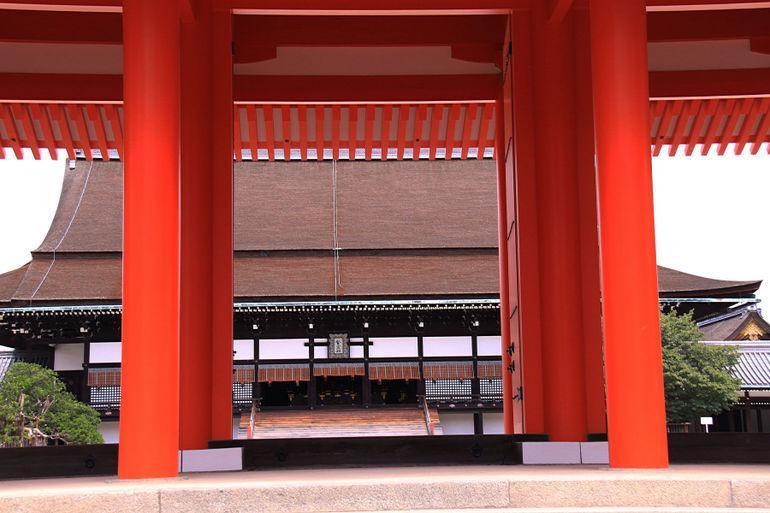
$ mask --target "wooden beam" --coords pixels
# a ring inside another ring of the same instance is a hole
[[[234,40],[237,48],[242,45],[274,47],[279,46],[424,46],[466,44],[501,44],[505,31],[506,17],[501,15],[473,16],[460,16],[438,15],[429,17],[367,16],[332,16],[277,15],[273,16],[235,16],[234,21]]]
[[[234,77],[235,100],[239,101],[279,103],[283,102],[360,103],[383,102],[434,102],[453,103],[491,100],[500,88],[497,75],[477,75],[385,76],[377,77],[355,76],[310,77],[300,76],[254,76],[238,75]],[[80,75],[0,73],[0,99],[5,101],[105,103],[122,101],[122,75]],[[753,69],[674,71],[650,71],[650,98],[668,98],[745,96],[770,95],[770,68]]]
[[[770,68],[759,68],[755,69],[696,70],[680,71],[653,71],[649,73],[650,87],[650,98],[714,97],[741,96],[770,95]]]
[[[236,101],[268,103],[284,102],[335,103],[441,102],[445,103],[460,102],[492,101],[500,89],[499,76],[494,74],[484,75],[421,75],[377,76],[274,76],[238,75],[234,77],[234,88]]]
[[[5,9],[9,9],[39,11],[77,12],[122,12],[122,0],[22,0],[0,1],[0,10]]]
[[[120,13],[96,13],[90,12],[84,13],[17,10],[0,10],[0,42],[19,42],[65,44],[122,44],[122,18]]]
[[[647,25],[648,41],[652,42],[675,41],[710,40],[745,39],[767,36],[770,25],[770,9],[738,9],[730,10],[685,11],[673,12],[652,12],[647,14]]]

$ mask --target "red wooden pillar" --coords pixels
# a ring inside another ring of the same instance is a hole
[[[510,89],[510,101],[504,102],[505,110],[506,138],[513,137],[513,144],[510,153],[513,164],[506,167],[506,183],[515,185],[516,209],[509,209],[509,215],[515,211],[518,242],[517,246],[519,302],[515,315],[511,322],[512,327],[518,325],[521,337],[519,357],[521,363],[520,376],[522,391],[515,391],[522,406],[522,418],[514,417],[518,433],[545,433],[543,400],[542,336],[539,243],[539,226],[536,187],[537,174],[534,149],[534,87],[532,73],[533,64],[531,26],[531,14],[527,11],[513,11],[510,18],[511,55],[506,57],[506,74],[504,87]]]
[[[181,333],[180,362],[180,449],[205,449],[211,437],[211,402],[212,314],[212,280],[213,258],[212,223],[213,205],[211,197],[212,183],[212,161],[211,140],[213,132],[212,117],[212,32],[210,7],[201,2],[194,16],[182,23],[182,55],[181,59],[182,79],[182,115],[181,228],[181,282],[180,329]]]
[[[665,467],[668,463],[658,305],[649,129],[646,17],[644,0],[591,0],[590,9],[593,89],[598,171],[606,377],[610,463],[612,467]]]
[[[587,433],[581,297],[580,225],[579,221],[576,119],[574,32],[574,14],[569,12],[562,21],[549,21],[545,3],[537,3],[533,10],[535,105],[535,140],[540,253],[541,316],[547,329],[542,336],[542,349],[544,385],[545,431],[553,441],[584,441]]]
[[[232,366],[232,214],[232,177],[232,113],[230,12],[215,12],[211,1],[199,3],[194,17],[182,24],[182,74],[183,78],[182,113],[181,260],[182,274],[181,286],[180,425],[180,444],[182,449],[204,449],[211,439],[231,438],[232,432],[231,392]]]
[[[604,384],[603,343],[601,317],[601,293],[595,155],[593,124],[593,104],[591,82],[590,45],[590,25],[587,9],[574,9],[575,22],[576,82],[576,136],[577,152],[580,243],[583,336],[587,433],[606,433],[606,406]]]
[[[497,181],[499,269],[501,330],[502,372],[504,434],[514,434],[513,369],[511,368],[512,354],[508,351],[511,347],[511,334],[512,328],[518,330],[518,326],[511,326],[511,310],[509,278],[509,272],[518,273],[518,269],[509,269],[509,217],[507,211],[507,183],[506,164],[509,160],[510,139],[506,138],[505,121],[505,103],[503,94],[496,104],[496,123],[495,156],[497,168]]]
[[[147,0],[127,0],[123,2],[125,144],[122,351],[122,396],[118,474],[120,478],[174,477],[178,473],[179,407],[177,401],[179,386],[179,190],[180,36],[178,3]]]
[[[211,438],[220,440],[232,438],[233,320],[233,249],[233,200],[233,100],[232,13],[228,10],[214,9],[212,17],[212,112],[214,130],[211,141],[212,167],[212,250],[212,351]]]

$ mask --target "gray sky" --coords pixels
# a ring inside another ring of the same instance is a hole
[[[764,146],[758,155],[690,157],[679,156],[673,157],[663,156],[652,159],[655,194],[657,252],[659,264],[696,274],[723,279],[763,279],[765,283],[759,293],[770,313],[770,239],[767,235],[770,225],[770,156]],[[0,273],[16,268],[29,260],[29,252],[39,245],[46,233],[57,206],[64,169],[64,161],[17,161],[6,151],[6,160],[0,160],[0,243]]]

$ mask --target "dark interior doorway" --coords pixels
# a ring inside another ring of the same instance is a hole
[[[318,377],[316,384],[318,398],[316,403],[320,406],[339,405],[358,405],[362,404],[362,400],[363,382],[362,377],[340,376],[338,377]]]
[[[371,382],[371,403],[374,405],[388,405],[409,404],[413,405],[417,404],[418,380],[380,380]]]

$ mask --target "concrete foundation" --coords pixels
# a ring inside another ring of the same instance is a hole
[[[133,512],[289,512],[347,512],[407,510],[517,512],[573,511],[580,512],[726,512],[770,511],[770,468],[763,466],[676,466],[666,470],[618,471],[584,465],[575,467],[531,466],[424,467],[305,470],[192,474],[166,480],[120,481],[115,479],[79,478],[0,482],[0,512],[21,513],[47,511],[83,512],[88,511]]]

